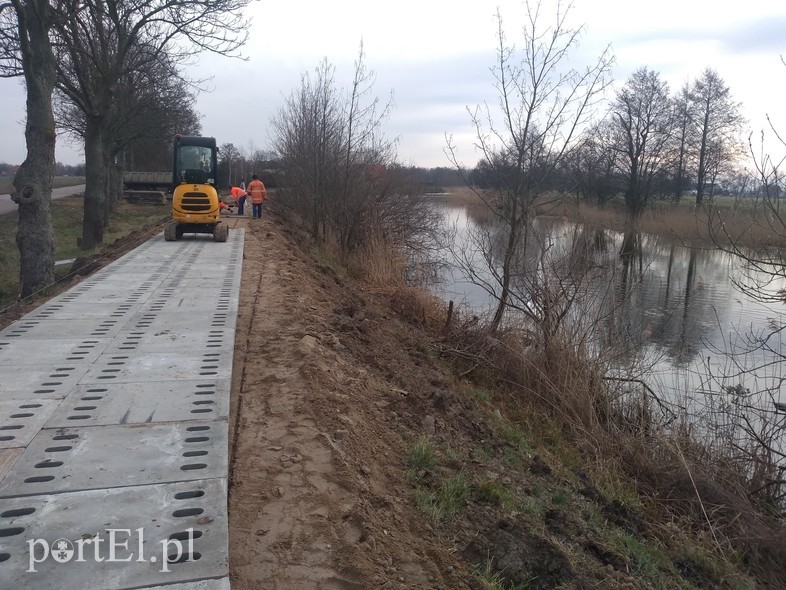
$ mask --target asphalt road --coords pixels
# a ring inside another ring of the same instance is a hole
[[[85,184],[66,187],[62,187],[53,189],[52,194],[53,199],[61,198],[77,194],[83,193],[85,188]],[[11,213],[16,213],[18,205],[12,201],[9,194],[0,194],[0,215],[3,215]]]

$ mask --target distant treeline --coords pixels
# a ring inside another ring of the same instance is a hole
[[[55,176],[85,176],[85,165],[84,163],[73,165],[64,164],[60,162],[56,162],[55,169]],[[11,175],[15,174],[20,165],[10,164],[4,162],[0,162],[0,175]]]

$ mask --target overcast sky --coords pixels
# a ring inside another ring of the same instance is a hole
[[[263,0],[254,2],[248,10],[250,38],[244,52],[247,62],[203,54],[194,71],[198,77],[212,76],[211,92],[199,95],[197,102],[205,135],[215,136],[220,144],[232,142],[242,150],[271,148],[270,120],[290,93],[299,87],[302,73],[313,70],[324,57],[336,67],[338,80],[342,87],[352,72],[362,39],[368,67],[376,73],[375,94],[385,101],[392,90],[395,106],[384,128],[387,138],[398,138],[399,161],[422,166],[449,166],[443,151],[446,133],[453,134],[464,162],[472,166],[476,160],[466,107],[496,100],[489,68],[494,65],[496,44],[495,9],[500,8],[509,42],[521,39],[522,2],[507,0],[403,0],[385,4],[366,0],[300,1]],[[786,53],[786,0],[665,0],[644,4],[621,0],[575,0],[569,24],[586,28],[579,48],[572,53],[574,64],[595,60],[609,43],[615,56],[614,89],[620,87],[634,70],[644,66],[660,73],[674,91],[696,78],[708,67],[715,69],[731,89],[734,100],[741,102],[751,130],[760,130],[768,113],[786,134],[786,68],[780,60]],[[0,162],[20,163],[24,158],[24,89],[18,80],[0,79]],[[80,148],[58,140],[57,160],[72,164],[83,160]],[[543,0],[543,24],[551,24],[556,0]]]

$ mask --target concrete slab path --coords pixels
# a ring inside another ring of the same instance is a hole
[[[217,243],[207,236],[187,236],[179,242],[165,242],[160,234],[0,332],[0,588],[73,589],[159,588],[169,590],[228,590],[227,476],[229,395],[243,250],[243,230],[233,229],[227,243]]]

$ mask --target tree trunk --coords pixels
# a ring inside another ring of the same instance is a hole
[[[106,160],[104,156],[103,125],[103,117],[87,116],[85,139],[85,189],[83,223],[83,228],[81,244],[81,249],[90,249],[102,243],[104,226],[106,199]]]
[[[51,191],[55,165],[55,124],[52,109],[52,95],[56,78],[56,64],[49,39],[49,0],[31,0],[23,5],[15,4],[19,25],[20,46],[27,93],[27,116],[25,132],[27,157],[15,175],[13,200],[18,204],[19,220],[16,241],[20,254],[20,296],[25,297],[54,282],[54,238],[50,217]]]
[[[510,231],[503,260],[503,264],[501,280],[501,291],[498,300],[496,310],[490,325],[490,330],[495,333],[501,324],[510,299],[510,285],[512,276],[514,259],[515,254],[519,246],[521,217],[519,217],[517,203],[513,201],[511,215],[509,219],[509,227]]]

